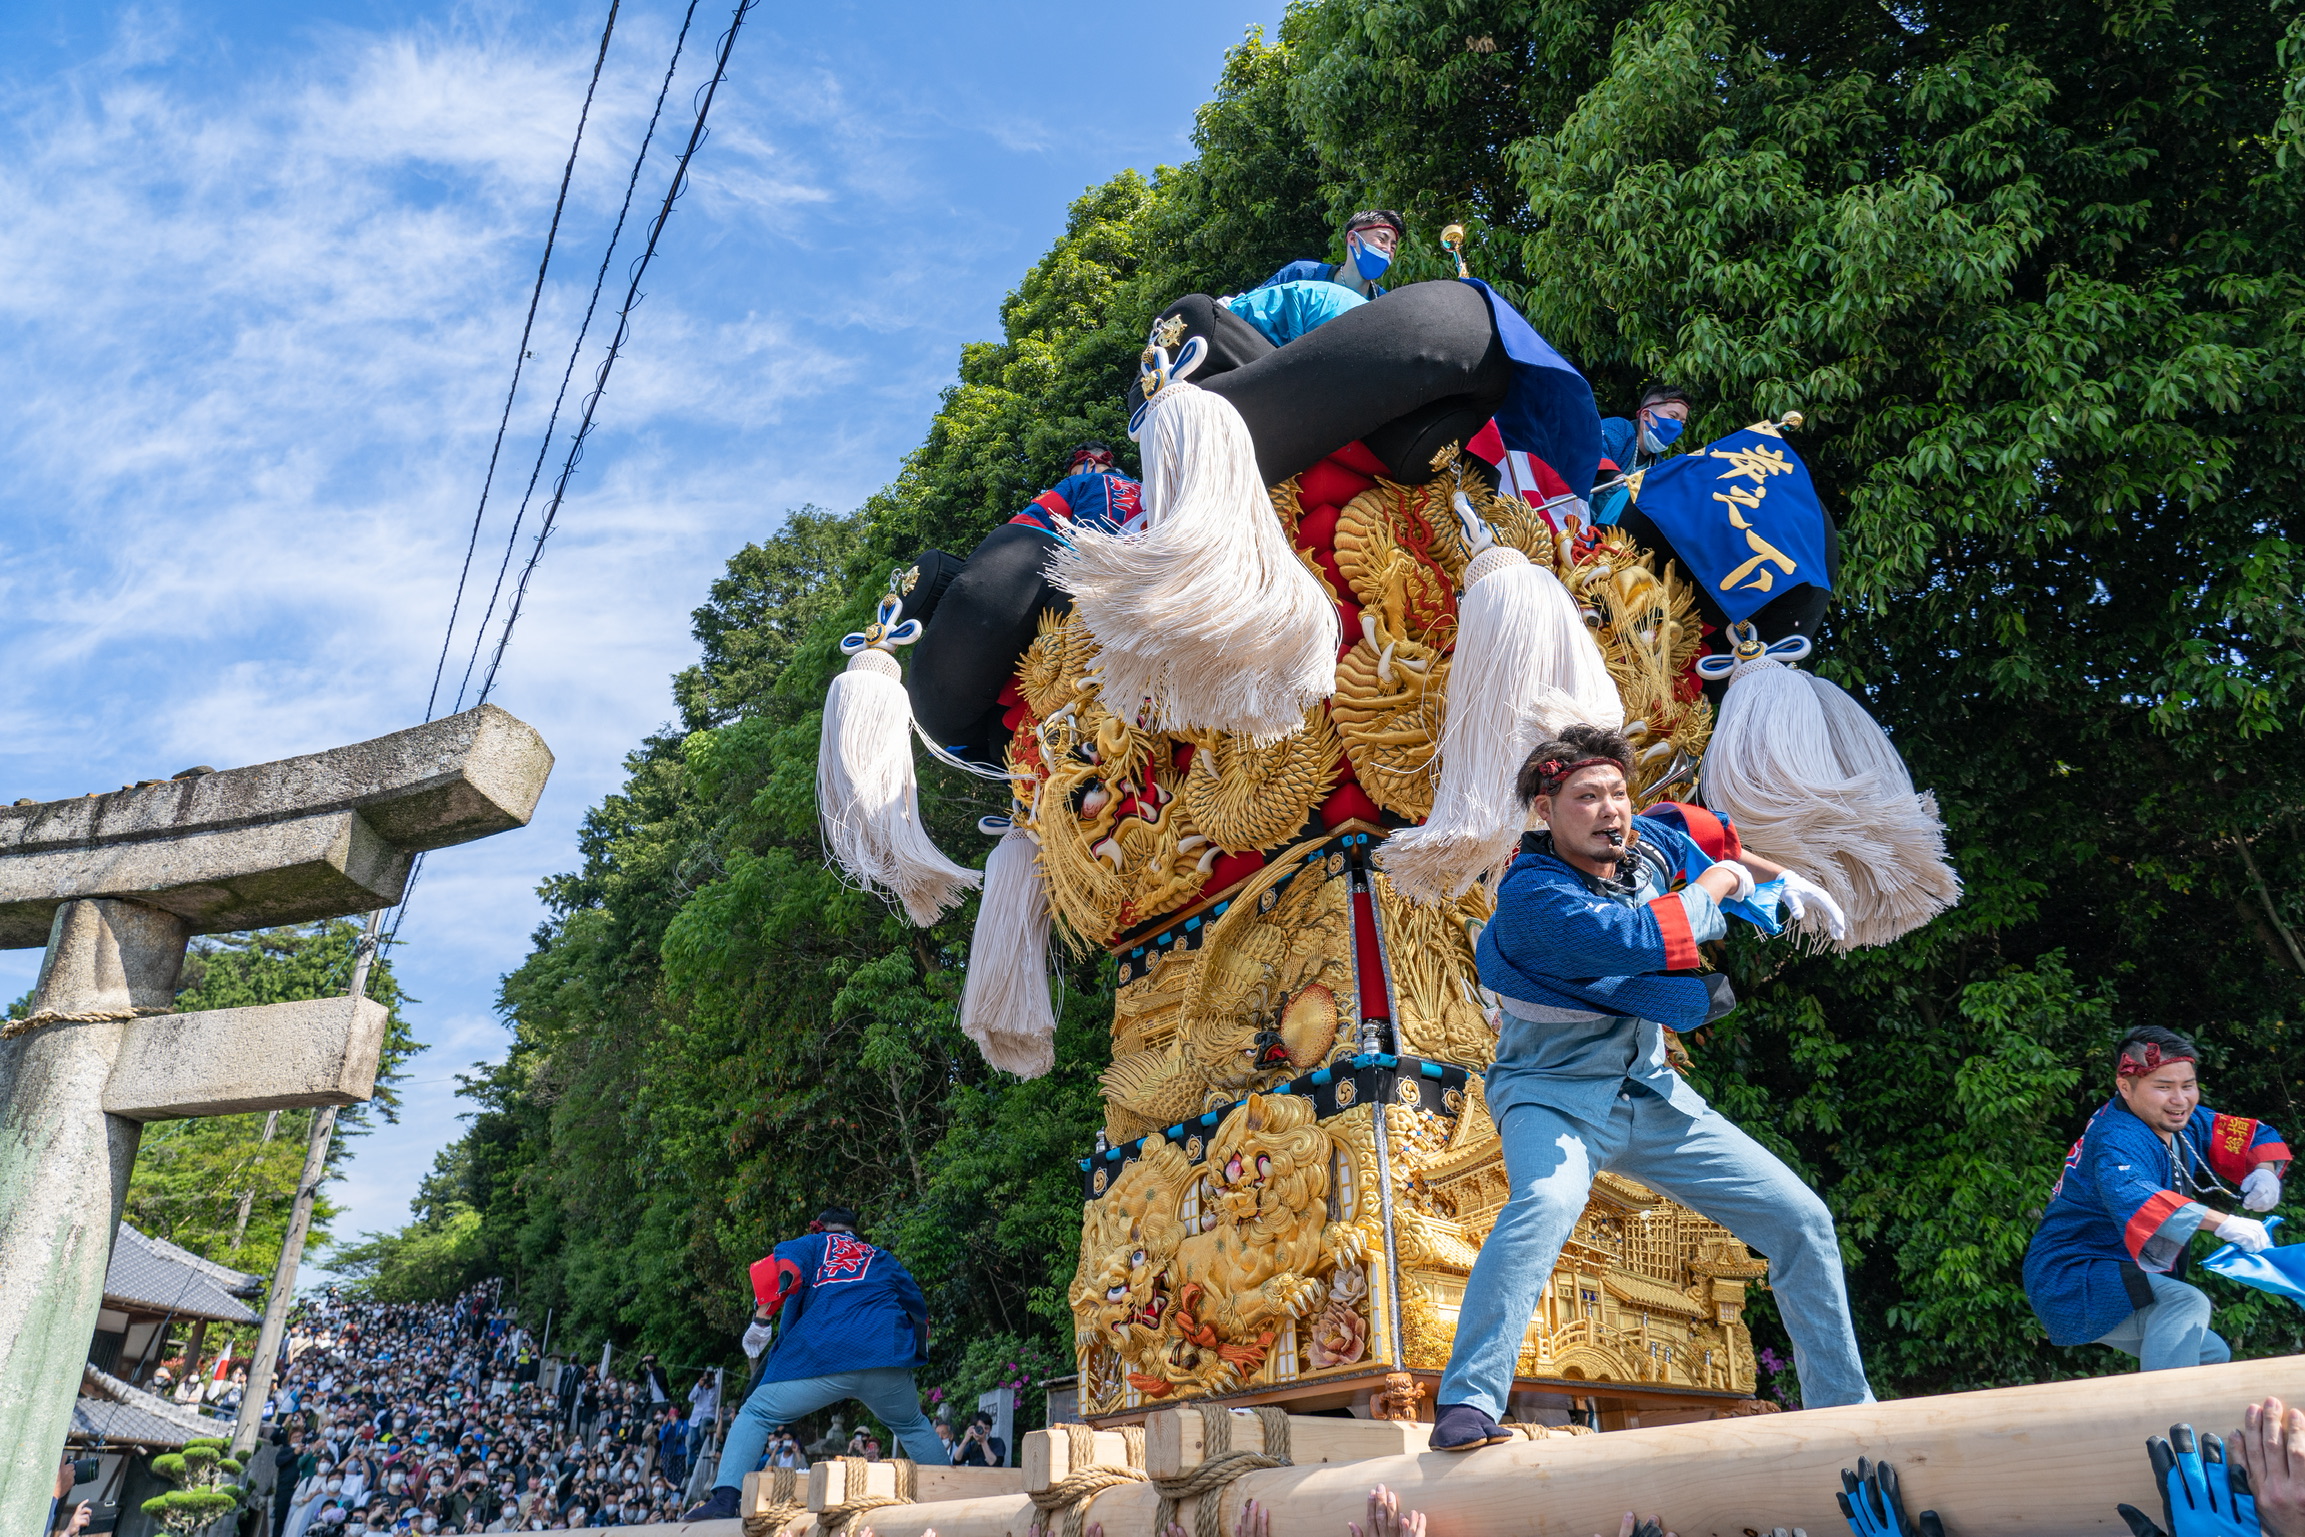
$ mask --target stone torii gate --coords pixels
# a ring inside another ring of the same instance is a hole
[[[173,995],[189,937],[369,912],[400,901],[414,856],[526,825],[542,792],[553,758],[535,730],[491,705],[330,752],[70,800],[0,809],[0,948],[47,947],[31,1014],[0,1028],[0,1437],[0,1530],[31,1532],[44,1517],[145,1121],[358,1102],[371,1097],[388,1014],[383,1004],[346,997],[177,1015]]]

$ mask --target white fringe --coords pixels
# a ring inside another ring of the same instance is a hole
[[[980,875],[951,861],[934,844],[922,825],[911,748],[912,717],[898,662],[885,651],[870,649],[855,654],[828,690],[824,708],[817,779],[820,822],[832,856],[847,874],[868,890],[895,897],[915,925],[926,927],[980,882]]]
[[[1145,517],[1138,531],[1117,535],[1081,528],[1051,557],[1051,580],[1074,598],[1077,611],[1100,647],[1100,689],[1107,706],[1125,718],[1131,702],[1144,701],[1143,724],[1162,731],[1212,729],[1243,734],[1262,746],[1296,731],[1310,706],[1333,693],[1340,632],[1335,607],[1288,541],[1257,471],[1253,442],[1235,407],[1181,379],[1154,396],[1142,431]]]
[[[1038,847],[1029,835],[1013,829],[1004,835],[986,860],[983,896],[969,951],[959,1017],[960,1026],[991,1066],[1031,1079],[1053,1068],[1056,1021],[1051,1003],[1048,974],[1051,915],[1045,887],[1037,869]]]
[[[1746,847],[1802,872],[1827,890],[1848,914],[1848,934],[1834,946],[1844,951],[1890,942],[1959,900],[1960,883],[1944,858],[1944,830],[1932,796],[1916,794],[1908,771],[1880,728],[1855,699],[1825,680],[1765,657],[1736,667],[1701,767],[1703,803],[1733,820]],[[1819,945],[1832,942],[1819,923],[1803,922],[1802,933]]]
[[[1621,727],[1624,708],[1601,651],[1568,591],[1550,571],[1534,566],[1517,549],[1497,544],[1477,555],[1467,569],[1438,750],[1440,777],[1432,813],[1421,826],[1394,832],[1375,856],[1399,893],[1425,903],[1452,901],[1477,880],[1510,862],[1527,817],[1513,786],[1530,751],[1571,723]]]

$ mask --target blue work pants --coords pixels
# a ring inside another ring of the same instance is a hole
[[[2208,1327],[2213,1305],[2206,1292],[2164,1274],[2147,1272],[2146,1277],[2156,1299],[2152,1305],[2136,1310],[2121,1324],[2093,1342],[2139,1357],[2141,1370],[2146,1372],[2229,1362],[2229,1345]]]
[[[754,1470],[763,1456],[769,1435],[777,1426],[790,1425],[833,1403],[853,1398],[889,1427],[906,1455],[914,1461],[938,1465],[949,1463],[949,1454],[921,1408],[911,1368],[892,1366],[854,1370],[810,1378],[761,1382],[748,1397],[729,1432],[716,1472],[716,1485],[741,1488],[744,1475]]]
[[[1523,1337],[1567,1239],[1585,1209],[1595,1175],[1605,1169],[1638,1180],[1722,1225],[1770,1261],[1769,1283],[1793,1345],[1803,1405],[1821,1407],[1873,1401],[1851,1323],[1842,1264],[1830,1213],[1815,1192],[1772,1154],[1709,1106],[1693,1117],[1646,1089],[1630,1086],[1617,1097],[1605,1124],[1593,1124],[1547,1105],[1523,1103],[1508,1108],[1499,1127],[1511,1196],[1478,1254],[1464,1293],[1453,1350],[1436,1402],[1471,1405],[1501,1419],[1506,1409]]]

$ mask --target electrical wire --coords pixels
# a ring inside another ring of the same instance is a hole
[[[475,704],[485,703],[492,691],[503,657],[524,606],[528,586],[565,500],[568,486],[594,424],[596,410],[615,363],[629,337],[632,313],[643,296],[639,288],[658,248],[662,233],[676,202],[685,189],[692,160],[708,135],[708,119],[720,84],[725,80],[729,61],[740,27],[759,0],[737,0],[731,20],[721,37],[711,78],[699,89],[694,122],[659,209],[650,226],[644,250],[634,261],[625,299],[618,311],[618,322],[603,359],[596,370],[592,390],[584,400],[581,416],[530,550],[521,571]],[[383,941],[385,950],[395,944],[422,867],[421,854],[413,865],[390,931]],[[690,0],[672,65],[668,69],[664,88],[660,88],[658,111],[675,69],[699,0]],[[633,179],[637,179],[639,164],[637,160]],[[650,133],[654,132],[655,120],[652,115]],[[644,143],[641,159],[645,158],[647,147]],[[517,540],[517,522],[512,537]]]
[[[515,365],[495,437],[449,617],[426,706],[425,721],[432,720],[438,694],[493,481],[520,382],[530,340],[570,188],[572,177],[622,0],[611,0],[576,131],[568,154],[516,354]]]
[[[516,551],[519,534],[553,442],[560,413],[624,229],[638,181],[650,149],[700,1],[690,0],[639,150],[634,159],[620,209],[604,252],[576,339],[572,345],[545,432],[506,543],[486,610],[472,637],[472,644],[456,697],[456,709],[461,709]]]
[[[737,0],[730,24],[722,35],[713,75],[703,86],[689,140],[681,155],[641,255],[635,261],[615,333],[596,372],[593,391],[584,402],[582,415],[520,577],[477,701],[484,703],[492,689],[503,655],[523,607],[527,588],[566,497],[566,490],[593,426],[596,408],[615,363],[629,335],[632,312],[641,298],[640,285],[657,249],[663,229],[686,183],[691,162],[706,136],[708,118],[741,25],[758,0]]]

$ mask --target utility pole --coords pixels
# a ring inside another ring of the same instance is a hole
[[[229,1252],[236,1255],[242,1246],[250,1217],[255,1188],[253,1183],[243,1189],[238,1205],[234,1232]],[[280,1112],[276,1109],[268,1112],[260,1140],[260,1148],[267,1146],[276,1134]]]
[[[282,1248],[270,1288],[260,1334],[233,1437],[233,1452],[244,1460],[256,1443],[264,1405],[270,1395],[289,1310],[339,1107],[330,1104],[317,1109],[308,1139],[306,1156]],[[370,911],[356,949],[348,996],[365,1000],[370,973],[379,944],[384,908]]]

